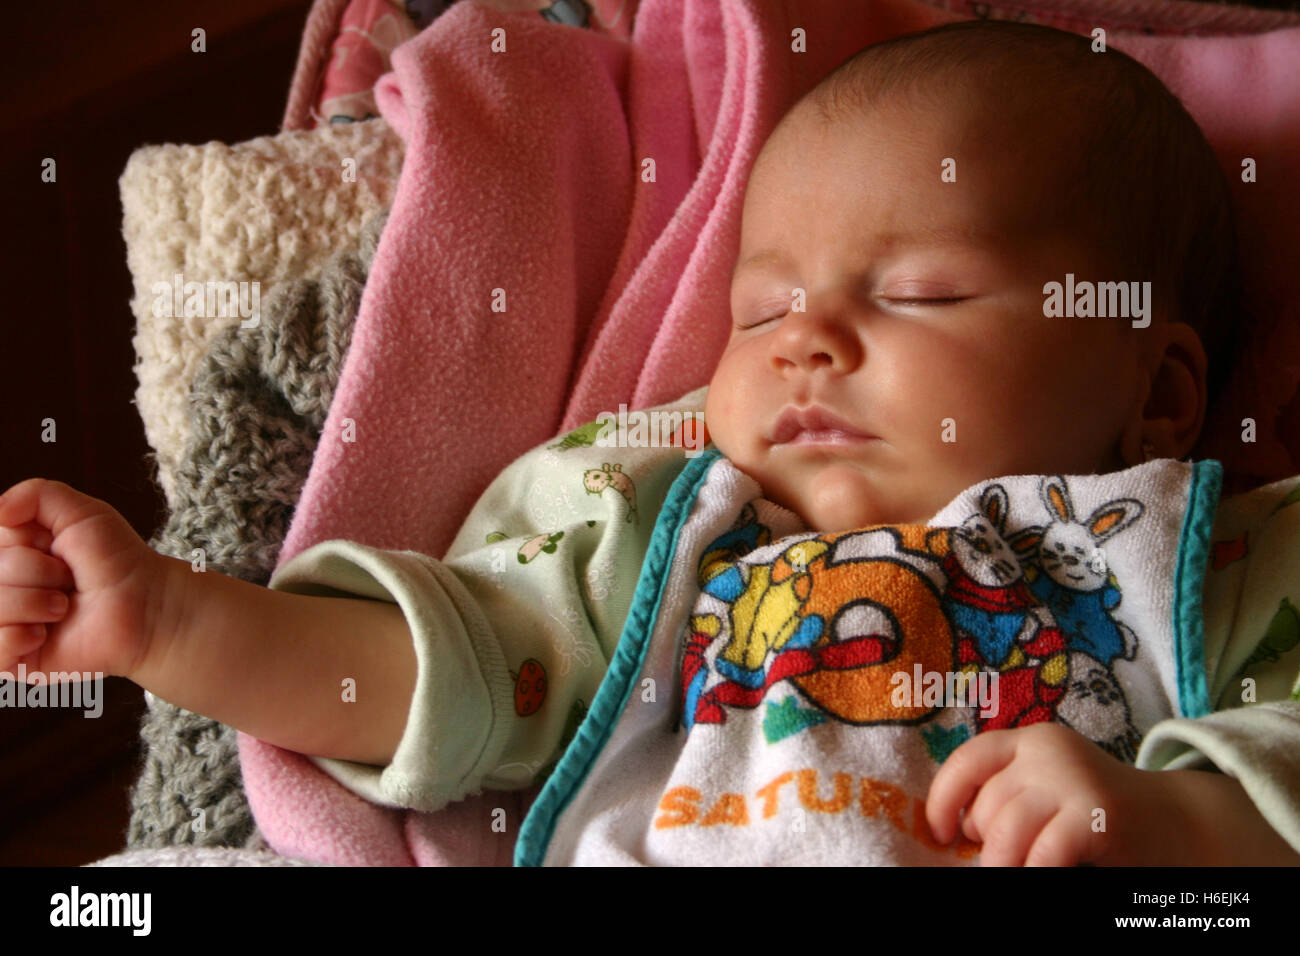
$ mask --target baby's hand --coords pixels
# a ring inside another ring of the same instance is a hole
[[[140,538],[121,515],[107,503],[83,494],[61,482],[35,478],[14,485],[0,497],[0,670],[15,674],[21,662],[29,674],[74,671],[129,676],[147,653],[164,590],[164,559]],[[51,598],[63,600],[61,609],[49,605]]]
[[[926,818],[937,841],[947,844],[956,836],[960,809],[968,808],[960,827],[969,840],[982,843],[981,866],[1068,866],[1086,862],[1101,865],[1150,865],[1173,856],[1190,835],[1182,825],[1181,804],[1174,800],[1162,774],[1137,769],[1114,758],[1079,733],[1060,724],[1044,722],[1012,730],[987,731],[967,741],[948,757],[933,780],[926,803]]]

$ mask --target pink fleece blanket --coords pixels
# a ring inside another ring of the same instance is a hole
[[[378,107],[408,145],[392,212],[365,290],[350,352],[280,563],[321,540],[340,538],[442,556],[480,492],[515,456],[623,401],[634,407],[670,400],[708,381],[727,338],[729,274],[738,244],[743,192],[751,162],[784,110],[840,62],[868,43],[961,17],[911,0],[641,0],[631,43],[524,14],[504,14],[463,2],[393,53],[393,70],[377,86]],[[487,793],[431,815],[380,808],[352,795],[304,758],[240,734],[244,783],[258,825],[277,852],[325,862],[366,865],[508,864],[529,793]],[[1233,38],[1111,37],[1115,45],[1144,60],[1179,92],[1234,169],[1238,153],[1256,158],[1261,179],[1244,201],[1257,212],[1298,207],[1295,181],[1300,106],[1294,65],[1300,58],[1300,29]],[[1253,242],[1257,271],[1279,276],[1298,248],[1296,224],[1272,213],[1275,234]],[[792,29],[805,30],[808,52],[791,53]],[[491,827],[495,807],[506,809],[506,833]],[[493,52],[493,30],[503,30],[505,52]],[[355,426],[355,441],[340,441],[347,419]]]

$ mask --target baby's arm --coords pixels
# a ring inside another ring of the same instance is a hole
[[[309,755],[384,765],[390,763],[403,734],[416,683],[417,660],[405,618],[398,606],[379,601],[282,593],[214,572],[194,572],[188,563],[154,552],[112,506],[57,481],[33,477],[0,494],[0,672],[26,667],[28,675],[95,673],[127,677],[166,701],[215,719],[271,743]],[[355,702],[343,692],[346,679],[354,680]]]
[[[1266,820],[1239,781],[1229,775],[1213,771],[1181,770],[1177,771],[1138,771],[1158,774],[1158,779],[1167,784],[1174,800],[1185,813],[1189,833],[1185,848],[1185,864],[1213,866],[1300,866],[1300,856]],[[1142,865],[1158,865],[1169,858],[1163,854],[1158,854]]]
[[[166,587],[150,652],[127,677],[168,702],[219,721],[266,742],[304,754],[382,766],[390,763],[403,733],[416,681],[417,662],[408,625],[400,608],[392,603],[354,598],[305,596],[276,591],[218,573],[193,571],[189,563],[162,555]],[[345,699],[343,681],[355,680],[355,701]]]

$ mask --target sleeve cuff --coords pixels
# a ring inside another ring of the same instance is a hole
[[[1147,770],[1219,770],[1238,780],[1263,817],[1296,852],[1300,853],[1300,703],[1283,701],[1261,703],[1212,713],[1198,718],[1174,718],[1158,722],[1145,736],[1137,757],[1136,768]]]
[[[309,759],[343,786],[375,804],[430,812],[481,791],[479,782],[496,766],[507,743],[513,704],[513,687],[504,656],[481,610],[453,572],[435,558],[412,551],[385,551],[342,539],[322,542],[298,554],[273,575],[269,588],[298,594],[368,598],[398,604],[412,633],[417,662],[417,679],[405,729],[389,766],[380,767],[313,755]]]

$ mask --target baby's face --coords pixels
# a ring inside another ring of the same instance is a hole
[[[1052,221],[1061,155],[1041,123],[1002,124],[955,105],[937,110],[902,101],[827,128],[805,107],[777,132],[751,174],[743,212],[741,244],[731,290],[732,332],[707,394],[706,421],[715,445],[763,487],[764,496],[798,513],[814,530],[835,531],[879,523],[925,523],[963,489],[994,476],[1037,473],[1085,474],[1126,468],[1117,450],[1124,423],[1142,397],[1135,335],[1128,320],[1117,318],[1046,318],[1043,285],[1074,273],[1076,280],[1127,281],[1141,277],[1107,274],[1076,228]],[[783,411],[819,406],[867,438],[825,429],[777,434]],[[955,159],[955,183],[942,180],[945,158]],[[797,289],[804,292],[803,312],[791,308]]]

